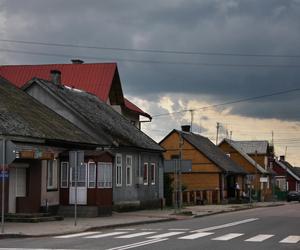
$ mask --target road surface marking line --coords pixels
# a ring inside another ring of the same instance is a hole
[[[125,239],[137,237],[147,235],[157,233],[155,232],[141,232],[139,233],[129,234],[117,237],[114,238],[121,238]]]
[[[53,250],[53,248],[49,249],[51,248],[0,248],[0,250]],[[79,250],[77,249],[54,249],[57,250]]]
[[[63,239],[67,238],[71,238],[85,236],[94,234],[98,234],[101,232],[97,231],[99,232],[87,232],[79,233],[64,235],[52,237],[54,238]]]
[[[118,232],[114,232],[102,234],[98,234],[90,236],[85,237],[83,237],[87,239],[100,238],[111,236],[114,236],[127,233],[129,232],[123,231],[124,232],[118,231]]]
[[[186,232],[169,232],[171,233],[167,233],[151,236],[146,238],[153,239],[162,238],[166,238],[172,236],[182,234]]]
[[[119,230],[124,231],[132,231],[137,229],[133,228],[120,228],[118,229],[113,229],[117,231]]]
[[[213,231],[219,229],[230,227],[243,224],[251,222],[258,220],[260,219],[258,218],[252,218],[244,220],[243,220],[229,223],[221,225],[205,228],[194,230],[190,232],[200,232]]]
[[[244,241],[251,242],[261,242],[270,238],[274,236],[275,235],[265,234],[260,234],[258,235],[253,237],[246,240]]]
[[[196,239],[207,236],[215,233],[209,232],[199,232],[201,233],[197,233],[181,237],[178,239],[188,239],[188,240],[192,239]]]
[[[173,229],[167,229],[170,231],[187,231],[191,229],[181,229],[175,228]]]
[[[143,228],[139,230],[144,231],[153,231],[154,230],[155,231],[159,231],[163,229],[159,228],[154,228],[156,229],[150,228]]]
[[[244,234],[234,233],[229,233],[231,234],[227,234],[216,238],[211,239],[213,240],[222,241],[227,241],[238,237],[243,235]]]
[[[127,249],[134,248],[142,246],[156,243],[161,242],[169,239],[167,238],[163,238],[165,239],[160,239],[150,240],[139,242],[127,245],[106,249],[109,250],[123,250]]]
[[[300,240],[300,236],[295,236],[291,235],[293,236],[289,236],[284,239],[279,242],[281,243],[298,243]]]

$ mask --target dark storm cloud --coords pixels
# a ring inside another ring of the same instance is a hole
[[[181,1],[177,0],[133,1],[96,1],[29,0],[25,1],[19,0],[0,1],[1,7],[0,15],[6,16],[4,38],[80,44],[126,48],[196,51],[253,54],[300,54],[300,2],[296,0],[257,0],[249,1],[227,0]],[[118,61],[119,69],[125,93],[150,100],[157,99],[167,93],[175,93],[207,95],[215,103],[275,92],[299,86],[300,68],[223,67],[162,64],[154,63],[138,63]],[[142,60],[202,63],[235,64],[281,64],[300,65],[300,58],[227,57],[215,56],[156,54],[108,51],[61,49],[0,43],[1,48],[18,49],[107,58],[126,58]],[[257,117],[300,119],[297,108],[300,104],[299,97],[296,95],[281,102],[274,98],[266,103],[262,100],[234,106],[232,113]],[[21,64],[67,62],[69,59],[50,57],[36,57],[17,54],[5,54],[4,62]],[[290,110],[288,116],[286,110]]]

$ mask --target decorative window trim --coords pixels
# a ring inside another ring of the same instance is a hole
[[[88,171],[87,176],[88,174],[87,183],[88,181],[87,186],[89,188],[96,188],[96,170],[97,166],[95,162],[93,161],[89,161],[87,165]],[[90,169],[92,168],[91,165],[94,164],[93,168],[94,167],[93,173],[94,171],[94,178],[91,182],[90,177]],[[90,185],[90,183],[94,183],[94,185]]]
[[[56,159],[52,160],[47,160],[47,191],[56,190],[58,189],[58,168],[57,163],[58,163]],[[50,169],[51,166],[51,171]],[[53,179],[50,179],[51,178]]]
[[[69,186],[69,162],[63,161],[65,162],[61,162],[61,167],[60,171],[61,169],[60,174],[61,174],[60,177],[60,187],[63,188],[68,188]],[[67,173],[66,180],[64,180],[62,179],[63,175],[63,165],[66,164],[65,166],[67,169]],[[64,181],[66,184],[67,185],[63,185]]]
[[[126,177],[126,186],[132,186],[132,166],[133,164],[132,159],[133,159],[132,155],[126,155],[126,169],[125,167]],[[130,159],[130,163],[129,165],[127,160]],[[127,171],[129,170],[129,176],[127,175],[128,173]]]
[[[116,154],[115,161],[116,183],[116,187],[122,187],[122,154]],[[120,163],[118,163],[118,158],[120,159]],[[121,178],[118,178],[118,174],[119,176]]]
[[[156,181],[156,177],[155,179],[156,175],[156,165],[155,163],[151,163],[150,166],[150,179],[151,185],[155,185]],[[153,176],[152,173],[152,167],[153,169]]]
[[[143,174],[143,181],[144,185],[148,185],[149,183],[149,165],[148,163],[144,163]]]

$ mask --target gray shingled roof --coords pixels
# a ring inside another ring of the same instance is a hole
[[[300,169],[297,168],[292,166],[289,162],[281,160],[277,161],[279,160],[274,160],[284,169],[288,168],[286,169],[288,170],[292,173],[289,174],[294,175],[295,175],[295,178],[299,180],[300,180],[300,174],[299,176],[300,172],[299,173]]]
[[[247,154],[255,154],[257,150],[257,154],[266,154],[268,149],[268,141],[233,141],[233,143],[237,145],[240,148]]]
[[[181,133],[182,137],[196,148],[202,153],[209,159],[226,172],[243,174],[247,174],[247,173],[242,167],[237,164],[232,160],[219,148],[214,144],[207,138],[193,133],[189,132],[178,131],[178,133]]]
[[[15,87],[4,78],[0,77],[0,135],[19,137],[27,137],[39,139],[44,139],[69,142],[89,144],[90,143],[95,144],[91,137],[71,123],[33,98],[23,91]]]
[[[136,127],[130,123],[130,121],[113,109],[113,108],[102,101],[95,95],[82,91],[75,90],[67,88],[62,85],[59,87],[51,82],[40,79],[33,79],[32,82],[36,82],[45,86],[53,93],[69,106],[77,111],[81,116],[85,118],[87,123],[94,128],[96,133],[100,135],[103,139],[97,143],[104,145],[114,145],[116,141],[119,146],[127,146],[140,148],[150,150],[163,151],[163,149],[153,140]]]

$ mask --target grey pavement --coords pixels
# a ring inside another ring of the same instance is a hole
[[[257,202],[259,203],[247,204],[238,204],[216,205],[209,205],[189,206],[182,209],[182,213],[174,213],[174,209],[152,210],[143,210],[131,212],[117,213],[113,213],[113,215],[109,217],[85,218],[78,218],[76,227],[74,224],[74,218],[66,218],[62,221],[31,223],[25,223],[5,222],[5,230],[4,234],[0,234],[0,238],[13,237],[33,237],[42,236],[57,235],[73,233],[104,228],[115,227],[128,226],[140,224],[146,224],[174,220],[192,219],[194,217],[198,217],[227,212],[237,211],[245,209],[250,209],[260,207],[265,207],[278,206],[288,204],[285,202]],[[185,215],[184,214],[189,211],[194,215],[190,216]]]

